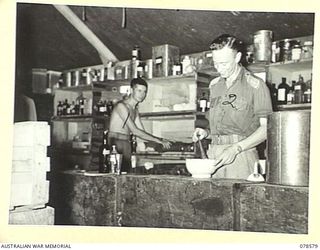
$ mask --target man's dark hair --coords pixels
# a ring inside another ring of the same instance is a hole
[[[147,82],[143,79],[139,77],[140,78],[134,78],[132,79],[130,84],[131,88],[133,88],[137,85],[141,85],[146,86],[147,89],[148,87],[148,86]]]
[[[237,52],[241,52],[242,55],[240,60],[240,64],[244,65],[242,66],[247,66],[248,63],[246,59],[246,53],[247,53],[246,49],[246,45],[239,39],[234,36],[227,34],[222,34],[211,42],[210,47],[211,50],[219,50],[225,48],[223,47],[228,47],[232,49]]]
[[[210,45],[210,49],[213,50],[219,50],[225,47],[228,47],[238,52],[243,52],[244,48],[244,46],[243,42],[234,36],[227,34],[223,34],[221,35],[215,39],[214,39]]]

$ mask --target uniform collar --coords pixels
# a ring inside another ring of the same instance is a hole
[[[238,65],[236,70],[229,78],[223,79],[225,80],[225,84],[230,88],[234,83],[240,76],[240,72],[242,71],[242,67],[239,65]]]

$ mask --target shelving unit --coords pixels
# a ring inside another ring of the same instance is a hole
[[[107,99],[115,102],[121,99],[123,94],[127,93],[130,83],[130,79],[119,79],[115,76],[112,81],[106,73],[103,81],[95,80],[89,83],[81,79],[77,84],[79,86],[70,86],[75,84],[73,80],[66,86],[54,89],[53,111],[54,115],[51,120],[52,124],[52,138],[53,152],[56,152],[57,165],[61,164],[65,168],[71,168],[75,165],[79,165],[81,169],[92,170],[98,169],[98,153],[103,131],[108,127],[110,117],[105,115],[97,115],[94,110],[95,105],[100,99]],[[196,72],[188,74],[148,79],[148,93],[146,99],[139,106],[140,116],[146,131],[156,136],[172,140],[188,143],[192,142],[191,137],[195,127],[206,122],[205,113],[197,111],[197,101],[204,92],[208,98],[210,81],[218,75],[209,56],[210,51],[189,54],[196,62],[201,57],[205,64],[195,66]],[[262,74],[268,82],[279,84],[282,77],[287,77],[287,83],[291,84],[292,80],[297,80],[300,73],[306,81],[311,77],[313,62],[311,58],[297,61],[290,61],[274,63],[256,63],[248,66],[249,70],[257,74]],[[57,105],[59,101],[67,100],[74,100],[81,94],[90,101],[84,115],[71,115],[57,116]],[[188,155],[170,153],[140,152],[140,155],[146,155],[150,157],[162,157],[180,161]],[[89,143],[89,148],[85,150],[74,149],[70,146],[75,137],[79,139],[84,132],[86,139]],[[74,75],[76,71],[82,72],[89,68],[95,70],[108,69],[101,65],[97,65],[67,70],[63,73]],[[303,104],[299,105],[285,105],[279,106],[279,110],[311,109],[311,104]],[[112,72],[115,73],[117,66],[129,68],[130,60],[117,63]],[[312,37],[305,37],[301,41],[313,39]]]
[[[54,165],[60,169],[68,169],[77,166],[81,169],[90,170],[98,170],[98,155],[103,131],[108,128],[110,116],[106,115],[98,115],[94,109],[95,106],[100,99],[113,101],[122,99],[123,97],[119,89],[123,86],[127,86],[130,84],[125,81],[106,81],[90,84],[92,85],[83,85],[67,87],[62,87],[55,90],[54,103],[54,115],[51,119],[52,125],[52,149]],[[87,104],[84,115],[72,114],[57,116],[57,108],[58,102],[67,99],[70,101],[75,100],[81,93],[87,101]],[[86,149],[81,149],[82,144],[86,145]]]

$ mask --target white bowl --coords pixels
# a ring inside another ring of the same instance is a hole
[[[212,159],[186,159],[186,167],[189,173],[195,178],[211,178],[211,176],[215,169],[214,162],[214,160]]]

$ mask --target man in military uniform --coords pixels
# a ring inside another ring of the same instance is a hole
[[[265,83],[244,68],[240,63],[242,52],[243,43],[235,37],[227,34],[224,34],[215,39],[210,46],[212,53],[214,64],[220,76],[212,80],[210,84],[210,103],[209,120],[210,128],[206,129],[196,128],[193,135],[193,142],[204,138],[208,138],[212,140],[208,153],[209,158],[214,159],[216,168],[213,178],[227,178],[246,179],[253,171],[254,164],[258,159],[258,155],[255,147],[267,139],[267,115],[272,112],[271,100],[269,91]]]

